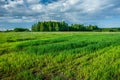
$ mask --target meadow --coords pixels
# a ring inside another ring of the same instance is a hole
[[[0,35],[0,80],[120,80],[120,33],[118,32],[5,32],[1,32]]]

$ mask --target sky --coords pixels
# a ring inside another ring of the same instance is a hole
[[[39,21],[47,21],[51,20],[60,21],[64,21],[70,24],[84,24],[88,25],[90,24],[94,25],[98,25],[98,27],[120,27],[120,0],[0,0],[0,30],[12,29],[16,27],[22,27],[28,28],[30,29],[33,24]]]

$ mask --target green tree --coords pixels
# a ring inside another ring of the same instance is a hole
[[[58,23],[56,23],[55,30],[55,31],[59,31],[59,27]]]
[[[40,23],[40,31],[42,31],[43,33],[44,29],[44,24],[42,23]]]

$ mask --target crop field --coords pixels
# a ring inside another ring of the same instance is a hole
[[[1,32],[0,35],[0,80],[120,80],[120,33],[118,32],[66,32],[5,32],[7,33]]]

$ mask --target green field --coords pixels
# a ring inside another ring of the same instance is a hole
[[[20,32],[13,32],[7,33],[1,32],[0,35],[0,80],[120,80],[120,33],[98,32]]]

